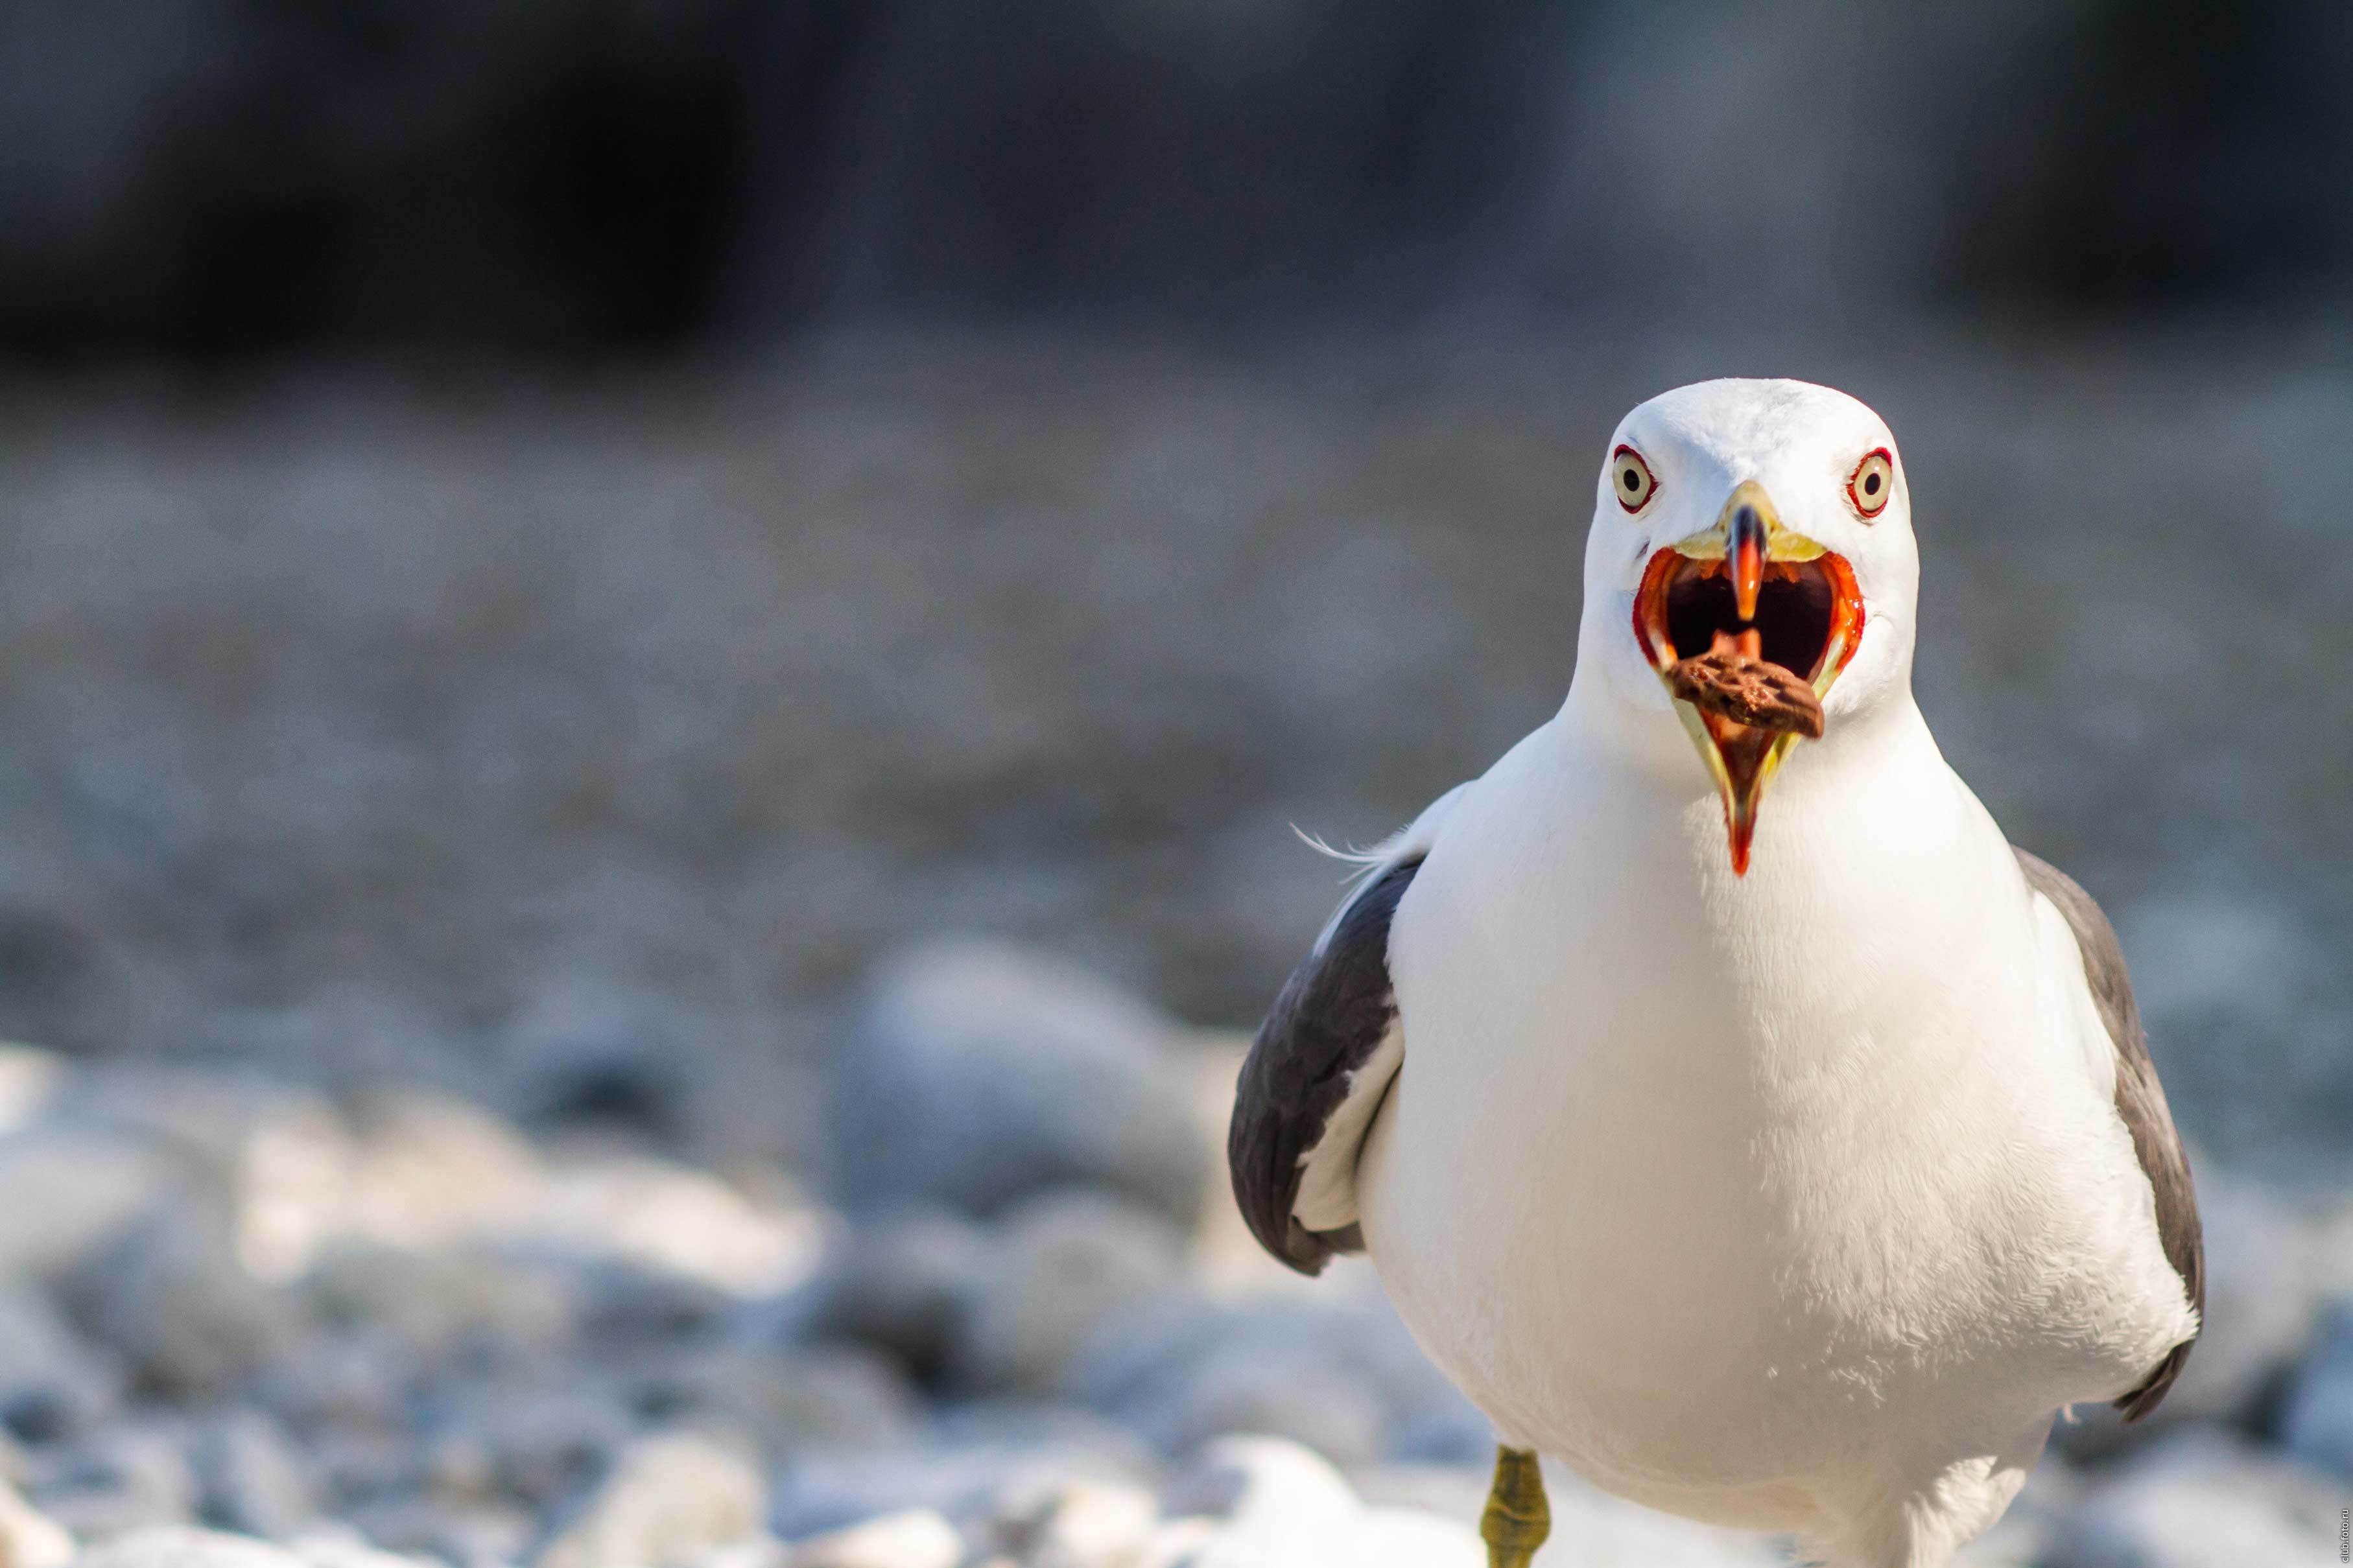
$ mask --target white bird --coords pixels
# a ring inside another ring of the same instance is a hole
[[[2116,937],[2093,900],[2063,875],[2011,845],[1939,752],[1911,693],[1918,564],[1906,479],[1887,426],[1848,395],[1793,381],[1718,380],[1670,392],[1632,410],[1611,438],[1596,483],[1577,659],[1559,713],[1380,848],[1262,1025],[1240,1081],[1229,1146],[1237,1199],[1261,1244],[1311,1274],[1335,1250],[1365,1250],[1420,1347],[1493,1422],[1500,1457],[1482,1532],[1495,1568],[1524,1568],[1549,1528],[1535,1455],[1552,1455],[1610,1492],[1699,1521],[1792,1534],[1835,1568],[1940,1568],[2010,1505],[2063,1406],[2106,1399],[2135,1418],[2164,1397],[2199,1331],[2204,1266],[2189,1169],[2147,1053]],[[1819,694],[1820,739],[1673,696],[1679,658],[1745,646]]]

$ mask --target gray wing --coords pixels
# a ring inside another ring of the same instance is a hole
[[[1396,1021],[1397,1008],[1388,966],[1389,931],[1397,906],[1422,862],[1419,855],[1385,868],[1346,906],[1326,940],[1294,970],[1260,1028],[1240,1074],[1228,1147],[1233,1190],[1243,1216],[1260,1243],[1279,1260],[1302,1273],[1317,1274],[1334,1253],[1363,1249],[1356,1225],[1328,1230],[1309,1229],[1295,1215],[1306,1155],[1317,1146],[1352,1093],[1386,1089],[1355,1081],[1373,1059]],[[1327,1152],[1353,1163],[1356,1150]],[[1366,1114],[1354,1123],[1358,1136],[1371,1118]]]
[[[2116,1052],[2116,1103],[2154,1193],[2160,1237],[2167,1258],[2180,1277],[2192,1306],[2203,1316],[2204,1276],[2201,1230],[2189,1164],[2151,1059],[2117,937],[2095,901],[2067,876],[2031,854],[2019,848],[2014,852],[2030,885],[2053,903],[2074,934],[2095,1005]],[[2128,1422],[2146,1415],[2166,1396],[2190,1352],[2194,1336],[2169,1350],[2140,1384],[2115,1403]]]

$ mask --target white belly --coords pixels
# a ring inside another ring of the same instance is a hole
[[[1552,1453],[1624,1496],[1725,1523],[1804,1530],[1826,1495],[2034,1444],[2055,1406],[2123,1393],[2184,1330],[2187,1308],[2158,1247],[2147,1185],[2060,1000],[2031,906],[1952,920],[1948,900],[1918,898],[1920,867],[1879,867],[1875,907],[1833,907],[1811,893],[1809,876],[1853,885],[1835,854],[1887,852],[1851,831],[1835,850],[1765,832],[1746,883],[1689,870],[1688,899],[1597,900],[1591,892],[1685,868],[1705,816],[1564,811],[1555,823],[1472,804],[1459,809],[1401,908],[1390,952],[1406,1039],[1405,1065],[1366,1145],[1357,1181],[1366,1244],[1393,1301],[1425,1349],[1512,1442]],[[1944,877],[1971,874],[1987,848],[1964,835],[1918,846]],[[1614,823],[1608,836],[1576,830],[1592,815]]]

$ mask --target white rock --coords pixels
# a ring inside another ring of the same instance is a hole
[[[0,1568],[58,1568],[77,1554],[73,1538],[61,1525],[27,1503],[13,1486],[0,1480]]]
[[[1484,1544],[1475,1530],[1456,1521],[1412,1509],[1376,1509],[1364,1511],[1353,1531],[1353,1550],[1344,1561],[1367,1568],[1485,1568],[1488,1559]]]
[[[1189,1226],[1208,1193],[1209,1162],[1191,1114],[1192,1077],[1177,1027],[1133,997],[1078,971],[1011,944],[964,942],[923,945],[892,958],[875,973],[860,1040],[839,1058],[835,1079],[837,1190],[869,1205],[932,1201],[986,1215],[1047,1188],[1077,1184],[1112,1185]]]
[[[1052,1194],[1029,1201],[1009,1218],[1001,1257],[971,1318],[968,1339],[957,1360],[963,1373],[985,1385],[1049,1393],[1061,1385],[1067,1368],[1092,1335],[1122,1312],[1135,1310],[1176,1283],[1183,1270],[1182,1237],[1164,1217],[1150,1209],[1104,1194],[1081,1191]]]
[[[539,1568],[669,1568],[765,1533],[767,1489],[759,1473],[740,1452],[706,1437],[681,1432],[644,1438],[630,1446],[581,1516],[539,1555]]]
[[[414,1247],[512,1234],[522,1226],[544,1194],[543,1174],[530,1143],[501,1120],[470,1104],[445,1096],[407,1089],[374,1096],[359,1112],[358,1145],[341,1211],[330,1226],[384,1243]]]
[[[791,1547],[775,1536],[763,1534],[712,1550],[694,1559],[691,1568],[786,1568],[791,1557]]]
[[[322,1526],[307,1530],[286,1543],[287,1548],[311,1568],[442,1568],[438,1560],[382,1551],[345,1526]]]
[[[66,1058],[55,1052],[16,1042],[0,1042],[0,1133],[14,1133],[36,1121],[49,1107],[69,1073]]]
[[[2263,1568],[2320,1568],[2338,1563],[2342,1486],[2295,1467],[2211,1428],[2187,1428],[2117,1467],[2117,1478],[2097,1486],[2058,1531],[2055,1560],[2073,1568],[2220,1568],[2223,1565],[2262,1564]]]
[[[130,1532],[90,1550],[77,1560],[80,1568],[301,1568],[302,1560],[289,1552],[256,1538],[186,1526],[162,1526]]]
[[[168,1163],[129,1136],[108,1131],[37,1131],[0,1140],[0,1188],[9,1198],[0,1208],[0,1276],[48,1279],[72,1268],[129,1227],[169,1185]]]
[[[1139,1487],[1082,1481],[1064,1486],[1049,1502],[1042,1518],[1031,1534],[1025,1556],[1030,1568],[1124,1568],[1143,1549],[1159,1518],[1158,1505],[1151,1494]]]
[[[1207,1444],[1193,1465],[1169,1484],[1162,1502],[1170,1516],[1206,1515],[1220,1520],[1220,1529],[1200,1548],[1201,1565],[1259,1563],[1306,1565],[1335,1562],[1334,1553],[1351,1542],[1364,1510],[1345,1479],[1328,1462],[1300,1445],[1274,1437],[1236,1435]]]
[[[963,1556],[963,1543],[955,1529],[936,1510],[919,1509],[882,1517],[797,1543],[790,1557],[791,1568],[955,1568]]]

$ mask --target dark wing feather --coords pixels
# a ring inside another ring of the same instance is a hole
[[[1388,937],[1396,908],[1421,863],[1419,856],[1386,868],[1346,907],[1327,941],[1294,970],[1262,1024],[1240,1071],[1228,1142],[1233,1190],[1241,1213],[1260,1243],[1279,1260],[1302,1273],[1315,1274],[1335,1252],[1362,1250],[1356,1229],[1311,1231],[1292,1214],[1302,1183],[1301,1156],[1316,1145],[1328,1121],[1347,1096],[1350,1075],[1371,1057],[1393,1022],[1397,1009],[1388,967]]]
[[[2025,850],[2014,851],[2031,886],[2052,901],[2074,934],[2097,1009],[2116,1051],[2116,1104],[2152,1187],[2162,1245],[2193,1306],[2203,1315],[2204,1277],[2201,1231],[2189,1164],[2151,1059],[2117,937],[2095,901],[2067,876]],[[2164,1398],[2189,1357],[2194,1338],[2172,1348],[2137,1387],[2115,1402],[2128,1422],[2146,1415]]]

